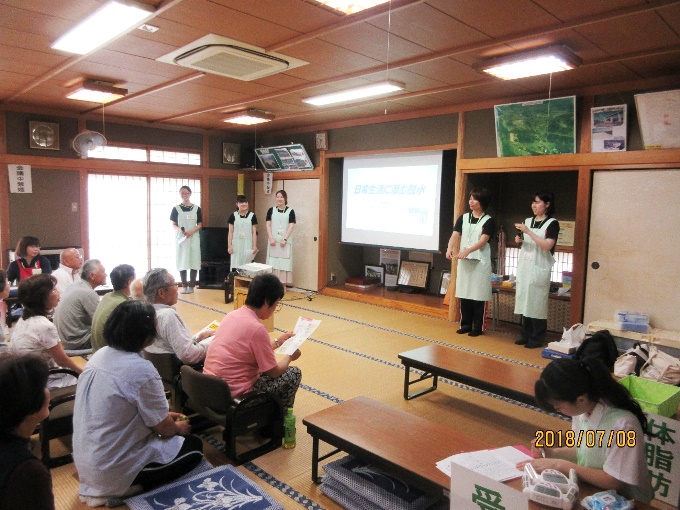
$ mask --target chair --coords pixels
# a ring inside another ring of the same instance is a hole
[[[72,385],[67,387],[57,388],[50,390],[50,415],[40,423],[39,430],[39,439],[41,447],[42,461],[48,468],[57,467],[72,462],[72,454],[68,454],[57,457],[52,457],[50,450],[50,440],[65,436],[71,435],[73,431],[73,418],[74,402],[76,394],[76,385]],[[49,374],[63,373],[72,375],[77,378],[79,374],[71,369],[65,368],[55,368],[49,370]]]
[[[223,435],[228,457],[238,465],[281,447],[283,435],[283,410],[279,397],[265,392],[250,392],[239,398],[233,398],[228,384],[220,378],[199,372],[184,364],[181,369],[182,386],[188,397],[186,406],[212,422],[224,427]],[[270,436],[268,442],[239,453],[236,448],[236,438],[258,430]]]
[[[158,372],[162,380],[165,391],[170,394],[170,409],[176,412],[181,412],[183,403],[186,398],[182,390],[180,374],[180,369],[183,364],[175,354],[171,353],[152,353],[145,351],[143,353],[144,357],[152,363]]]

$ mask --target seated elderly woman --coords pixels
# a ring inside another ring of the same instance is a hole
[[[30,452],[28,445],[36,426],[49,415],[49,392],[46,387],[48,375],[48,367],[45,361],[36,356],[21,356],[5,353],[0,356],[0,395],[4,395],[0,400],[0,459],[0,508],[18,510],[55,510],[51,475],[46,466]]]
[[[209,347],[204,366],[205,373],[219,377],[227,382],[234,397],[238,397],[249,391],[264,391],[276,394],[280,399],[284,408],[293,407],[296,393],[301,381],[301,371],[297,366],[288,366],[302,355],[299,349],[291,355],[283,355],[277,360],[274,350],[294,335],[289,332],[272,341],[266,328],[260,321],[269,318],[275,311],[285,292],[283,285],[273,273],[255,276],[249,287],[245,305],[229,313],[220,323],[214,339]]]
[[[39,274],[29,278],[21,280],[18,289],[18,298],[23,306],[22,317],[13,328],[10,338],[10,347],[13,352],[21,354],[30,353],[39,355],[47,361],[50,368],[62,367],[71,369],[80,374],[82,370],[65,352],[57,332],[56,328],[48,318],[48,314],[55,308],[61,296],[56,288],[56,280],[53,276],[46,274]],[[72,385],[77,382],[73,376],[66,374],[50,374],[48,381],[48,388],[53,389]]]
[[[178,288],[173,276],[165,269],[160,268],[149,271],[144,278],[143,288],[146,300],[154,306],[157,316],[157,333],[152,345],[146,348],[147,353],[173,353],[185,364],[195,364],[203,361],[210,341],[201,342],[215,334],[214,330],[203,330],[192,337],[187,326],[173,306],[178,302]]]
[[[152,364],[141,356],[142,349],[151,343],[156,334],[156,314],[152,305],[131,299],[115,308],[104,327],[104,335],[107,345],[96,352],[89,361],[79,380],[74,409],[73,455],[80,482],[79,494],[81,501],[91,506],[103,506],[109,499],[125,497],[156,485],[169,482],[193,469],[202,460],[202,442],[198,437],[189,435],[192,427],[182,414],[170,412],[160,376]]]

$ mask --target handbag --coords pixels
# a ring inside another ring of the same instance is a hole
[[[568,329],[564,328],[563,329],[562,339],[559,343],[564,344],[570,347],[579,347],[585,338],[586,337],[587,329],[582,323],[577,323],[573,325]]]
[[[640,375],[640,372],[643,366],[649,359],[649,349],[646,345],[642,345],[639,343],[635,343],[633,347],[629,349],[622,355],[617,358],[614,365],[614,374],[618,377],[624,377],[631,374]]]
[[[662,351],[660,351],[654,346],[650,346],[649,351],[649,358],[640,371],[640,376],[649,379],[667,384],[676,385],[680,384],[680,360]]]

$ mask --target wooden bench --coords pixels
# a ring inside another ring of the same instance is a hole
[[[433,391],[437,389],[438,377],[446,378],[527,404],[535,406],[534,385],[540,376],[541,370],[536,368],[524,366],[461,350],[434,344],[401,353],[398,356],[405,367],[404,398],[409,400]],[[432,386],[409,395],[409,386],[431,378]],[[410,368],[422,370],[424,374],[412,381]]]
[[[342,451],[346,452],[395,476],[429,494],[439,497],[447,497],[450,489],[450,478],[436,467],[436,462],[459,452],[485,449],[500,445],[491,445],[477,438],[365,397],[357,397],[307,416],[302,420],[313,439],[312,466],[312,479],[314,483],[321,483],[318,470],[320,462]],[[336,448],[329,453],[319,456],[319,440],[323,441]],[[581,497],[598,492],[595,487],[581,482]],[[521,478],[509,481],[508,485],[519,491],[522,487]],[[636,502],[636,510],[652,510],[651,506]],[[539,510],[545,507],[530,501],[529,510]]]

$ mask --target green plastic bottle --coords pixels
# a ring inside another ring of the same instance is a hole
[[[283,446],[287,449],[295,448],[296,444],[296,419],[293,413],[293,408],[288,408],[287,413],[284,418],[284,442]]]

